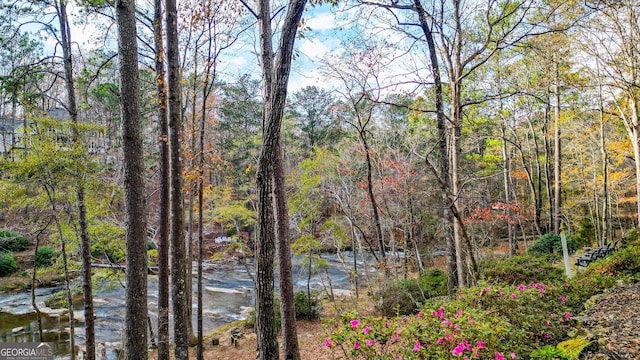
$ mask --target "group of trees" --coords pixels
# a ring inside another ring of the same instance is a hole
[[[432,250],[446,249],[450,291],[476,281],[481,247],[507,237],[512,255],[531,237],[564,230],[582,234],[587,241],[607,242],[620,230],[640,224],[640,121],[638,115],[640,60],[639,6],[634,1],[512,0],[480,2],[454,0],[328,1],[351,22],[335,32],[344,45],[318,64],[334,88],[304,87],[287,94],[296,38],[306,39],[313,32],[304,25],[305,6],[327,6],[324,1],[293,0],[281,3],[211,0],[177,3],[173,0],[135,4],[133,0],[68,2],[64,0],[30,2],[17,0],[0,7],[0,116],[26,119],[23,144],[2,156],[0,186],[3,217],[7,226],[28,228],[24,217],[32,216],[30,232],[49,234],[50,242],[60,244],[65,265],[81,267],[89,359],[94,357],[91,264],[99,250],[106,254],[111,240],[124,228],[127,270],[127,315],[125,352],[133,359],[148,357],[147,250],[149,239],[158,246],[159,306],[157,328],[159,359],[169,358],[169,288],[173,304],[175,358],[185,360],[194,331],[191,322],[191,262],[195,243],[200,265],[206,232],[221,226],[255,249],[256,327],[259,358],[278,358],[277,331],[274,326],[274,262],[277,258],[285,359],[298,359],[289,245],[310,253],[327,248],[371,251],[386,273],[397,268],[397,249],[404,250],[404,271],[423,270]],[[241,74],[250,70],[225,68],[224,54],[252,38],[253,33],[261,79]],[[71,23],[84,18],[105,26],[104,48],[84,52],[72,39]],[[198,358],[202,358],[202,298],[198,299]],[[45,119],[48,110],[57,107],[65,109],[68,121]],[[38,32],[55,39],[53,55],[46,55]],[[199,265],[197,294],[202,292],[202,269]],[[115,22],[116,40],[110,39],[109,23]],[[83,16],[70,17],[69,5]]]

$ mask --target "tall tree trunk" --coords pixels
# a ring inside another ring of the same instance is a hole
[[[204,156],[205,115],[206,97],[203,100],[203,107],[202,116],[200,124],[199,146],[200,144],[199,154],[198,194],[198,248],[197,271],[197,360],[204,360],[203,335],[203,264],[204,252],[203,250],[204,236],[203,226],[204,228],[203,214],[204,198],[203,200],[204,184],[204,167],[205,163]]]
[[[451,106],[453,123],[450,150],[450,174],[453,200],[452,201],[452,206],[458,213],[461,205],[460,197],[461,193],[459,174],[459,169],[461,153],[461,146],[460,142],[462,122],[462,114],[460,114],[461,107],[460,90],[459,83],[455,82],[451,84]],[[456,266],[458,287],[466,287],[466,278],[465,261],[464,246],[462,234],[462,224],[461,219],[454,217],[453,231],[456,256]]]
[[[457,285],[457,273],[455,244],[452,232],[453,217],[450,211],[451,203],[447,194],[452,192],[450,188],[451,184],[449,174],[449,155],[447,141],[447,122],[444,112],[443,89],[436,47],[432,29],[428,22],[428,16],[420,0],[414,0],[414,5],[419,18],[419,22],[428,46],[430,66],[434,81],[433,87],[435,98],[436,113],[438,140],[438,166],[440,181],[443,185],[444,189],[441,198],[443,202],[440,215],[445,225],[445,235],[447,242],[448,295],[452,296]]]
[[[168,94],[171,172],[171,240],[171,271],[174,336],[174,355],[176,360],[183,360],[189,358],[188,348],[189,342],[188,326],[187,322],[192,320],[187,317],[187,298],[190,294],[186,294],[186,255],[184,231],[182,162],[181,156],[180,139],[182,131],[181,104],[180,95],[180,68],[178,47],[177,22],[177,7],[176,0],[166,0],[165,5],[166,15],[167,45],[168,81]]]
[[[631,110],[630,129],[630,137],[633,145],[635,164],[636,175],[637,207],[637,221],[636,226],[640,226],[640,124],[638,116],[638,102],[635,96],[630,96],[629,101],[629,105]]]
[[[548,224],[546,228],[546,232],[553,231],[553,217],[554,211],[553,182],[551,169],[552,149],[551,150],[550,132],[549,128],[551,112],[550,95],[549,91],[546,92],[545,114],[542,131],[543,133],[545,148],[545,154],[544,169],[546,184],[546,191],[549,210]]]
[[[293,308],[293,298],[292,285],[286,284],[291,281],[291,270],[285,268],[290,263],[288,231],[288,219],[286,215],[286,204],[283,172],[278,174],[282,169],[282,153],[280,142],[280,135],[295,36],[307,0],[292,0],[289,4],[283,26],[277,53],[275,60],[273,47],[270,4],[268,0],[257,0],[261,52],[260,57],[263,76],[263,142],[259,159],[256,181],[258,190],[258,213],[259,221],[256,251],[256,328],[259,360],[279,359],[279,352],[274,321],[273,297],[274,285],[273,260],[277,226],[279,259],[280,273],[280,287],[292,290],[281,294],[281,303],[289,303],[283,306],[282,321],[285,359],[300,359],[294,323],[296,314],[288,310]]]
[[[553,230],[555,234],[560,234],[561,214],[561,187],[562,183],[561,178],[561,140],[560,117],[560,90],[558,65],[557,60],[554,65],[555,67],[554,75],[555,79],[554,90],[554,96],[555,100],[554,109],[554,196],[553,219]]]
[[[84,307],[86,341],[85,344],[86,352],[85,354],[86,360],[95,360],[95,328],[92,287],[91,262],[90,241],[89,237],[85,201],[84,168],[86,161],[79,161],[80,170],[75,174],[76,184],[76,195],[78,218],[80,233],[81,273],[83,293]],[[61,36],[61,44],[63,52],[63,60],[65,72],[65,79],[67,94],[67,110],[70,115],[73,126],[72,132],[74,145],[79,145],[81,141],[78,126],[78,114],[75,96],[75,88],[73,72],[73,64],[71,48],[71,38],[66,6],[66,1],[62,0],[57,3],[58,16]]]
[[[159,211],[158,234],[158,321],[157,326],[158,330],[158,360],[169,360],[170,356],[169,337],[169,242],[170,220],[170,195],[169,142],[167,111],[167,98],[164,65],[164,59],[162,5],[162,0],[154,0],[154,43],[156,56],[155,60],[157,91],[157,102],[158,108],[157,113],[158,133],[159,169]]]
[[[372,162],[369,145],[368,144],[366,132],[364,127],[358,128],[360,140],[361,139],[365,152],[365,157],[367,168],[367,192],[369,200],[371,204],[371,208],[373,215],[377,243],[380,254],[380,261],[382,266],[385,270],[385,273],[388,270],[386,260],[386,251],[382,231],[377,202],[373,189],[373,182],[372,175],[373,171]]]
[[[142,125],[139,112],[139,83],[135,4],[134,0],[119,0],[115,3],[118,28],[118,49],[120,60],[121,103],[124,159],[124,173],[126,259],[127,263],[126,284],[125,351],[129,359],[139,359],[143,360],[148,358],[147,321],[148,312],[147,303],[147,268],[146,209],[145,172],[143,150]]]
[[[608,175],[608,152],[606,148],[605,127],[605,119],[604,102],[602,94],[602,85],[600,81],[600,70],[598,65],[598,87],[599,109],[599,118],[600,122],[599,126],[600,138],[600,150],[602,158],[603,190],[602,197],[603,195],[602,224],[601,228],[602,233],[601,240],[602,238],[601,245],[608,243],[608,238],[612,236],[611,223],[611,212]],[[597,61],[596,64],[600,64]]]
[[[280,296],[281,328],[283,339],[283,344],[284,358],[288,360],[300,360],[299,347],[297,337],[297,326],[295,314],[295,307],[293,283],[291,252],[290,247],[288,210],[286,200],[285,176],[282,143],[279,138],[276,145],[276,156],[274,166],[274,197],[275,203],[276,243],[279,265],[279,286]]]

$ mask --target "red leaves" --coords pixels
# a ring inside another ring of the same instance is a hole
[[[515,204],[500,202],[494,202],[488,207],[484,208],[474,209],[472,214],[466,218],[463,223],[468,224],[472,223],[479,224],[490,222],[501,221],[510,224],[517,224],[518,220],[522,218],[520,206]]]

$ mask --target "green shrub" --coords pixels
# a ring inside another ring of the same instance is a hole
[[[8,252],[2,252],[0,255],[0,276],[4,277],[5,276],[9,275],[17,270],[18,268],[17,264],[14,258],[12,253]]]
[[[16,252],[23,251],[27,249],[30,243],[28,238],[24,236],[14,232],[4,229],[0,229],[0,251],[5,251]]]
[[[555,347],[550,345],[547,345],[533,351],[530,356],[531,359],[555,360],[568,360],[568,358],[564,356],[563,352]]]
[[[554,283],[563,281],[565,276],[563,270],[551,264],[547,258],[528,256],[514,256],[503,261],[482,262],[481,267],[483,268],[482,277],[487,283],[512,285],[521,284],[528,284],[532,282],[539,282]]]
[[[124,249],[116,248],[108,248],[94,247],[91,252],[91,256],[95,258],[100,258],[105,257],[109,262],[116,263],[120,263],[125,261],[126,257]]]
[[[578,232],[577,232],[575,240],[581,245],[591,245],[594,241],[596,237],[595,228],[591,219],[589,218],[584,218],[580,223]]]
[[[628,246],[629,245],[640,245],[640,228],[635,228],[633,229],[632,229],[626,233],[623,239],[624,244]]]
[[[50,266],[52,263],[53,258],[55,253],[55,251],[52,247],[46,246],[41,246],[43,247],[39,247],[36,253],[36,267],[38,268]]]
[[[302,319],[311,320],[319,318],[321,310],[321,307],[316,295],[312,293],[310,297],[308,295],[305,291],[297,291],[294,295],[295,307],[296,319]]]
[[[528,252],[534,254],[545,254],[562,253],[562,249],[561,238],[558,234],[549,233],[542,236],[533,244],[529,247]],[[574,253],[578,249],[579,245],[577,241],[570,236],[566,237],[567,242],[567,246],[569,253]]]
[[[447,294],[447,278],[442,270],[436,269],[425,273],[418,278],[414,278],[400,279],[396,280],[384,288],[381,293],[381,310],[384,315],[389,316],[415,314],[426,300],[430,298]]]

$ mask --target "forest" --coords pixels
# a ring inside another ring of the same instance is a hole
[[[44,341],[43,321],[52,316],[37,298],[37,288],[52,287],[69,323],[67,357],[99,359],[101,310],[95,298],[106,285],[123,288],[122,352],[127,359],[217,358],[206,354],[207,292],[213,286],[205,281],[218,263],[237,262],[250,279],[253,359],[302,359],[296,317],[319,317],[317,306],[333,307],[337,315],[325,315],[324,351],[343,359],[547,358],[578,359],[559,344],[569,338],[581,353],[597,340],[579,341],[568,330],[589,297],[637,276],[639,270],[640,182],[640,4],[632,0],[62,0],[4,0],[0,5],[0,292],[27,294],[39,327],[29,341]],[[331,266],[343,267],[351,306],[345,309],[333,291]],[[364,318],[360,297],[381,311]],[[602,250],[604,260],[591,264],[591,249]],[[562,243],[573,267],[564,270]],[[322,290],[312,286],[312,276],[322,278]]]

